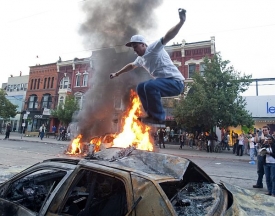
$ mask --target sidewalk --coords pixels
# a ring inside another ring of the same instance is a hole
[[[52,137],[48,138],[44,137],[43,140],[39,139],[41,138],[36,136],[32,137],[25,137],[23,133],[23,136],[20,133],[16,132],[12,132],[11,131],[9,140],[12,141],[25,141],[30,142],[43,143],[56,144],[69,145],[71,141],[59,141],[56,139]],[[0,135],[0,139],[4,139],[5,135]],[[21,135],[22,136],[22,140],[21,137]]]
[[[188,146],[184,146],[183,149],[179,149],[179,144],[173,143],[169,143],[165,144],[166,148],[165,149],[163,148],[159,149],[159,148],[160,147],[156,146],[156,151],[162,153],[175,155],[183,157],[191,157],[212,158],[218,158],[223,160],[238,161],[245,161],[249,163],[250,159],[249,155],[237,156],[232,152],[232,148],[229,150],[231,151],[225,150],[220,153],[209,153],[205,151],[196,150],[196,148],[191,148]],[[10,139],[8,140],[15,141],[23,141],[41,143],[68,145],[72,142],[70,141],[59,141],[51,137],[52,138],[43,138],[43,140],[42,140],[38,137],[24,137],[23,135],[21,140],[21,134],[20,134],[16,132],[12,132],[10,135]],[[2,137],[0,134],[0,139],[4,139],[4,134]],[[255,159],[256,161],[256,156]]]

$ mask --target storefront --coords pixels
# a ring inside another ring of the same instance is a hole
[[[30,111],[28,115],[27,114],[27,119],[25,120],[26,126],[25,126],[27,131],[38,131],[40,127],[43,123],[45,125],[47,129],[49,128],[50,120],[49,115],[43,115],[43,112],[39,111]]]
[[[246,109],[251,113],[253,118],[255,122],[254,129],[255,131],[260,128],[261,128],[266,125],[270,127],[270,133],[273,133],[275,130],[275,96],[247,96],[243,98],[246,100],[247,106],[246,104]],[[240,126],[236,128],[230,128],[228,129],[233,130],[238,133],[239,133],[243,132]]]

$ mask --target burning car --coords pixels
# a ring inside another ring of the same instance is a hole
[[[0,209],[1,215],[116,215],[133,215],[137,216],[152,215],[266,215],[274,215],[274,198],[258,194],[224,183],[217,184],[203,171],[191,161],[180,157],[152,152],[139,150],[129,146],[129,148],[111,148],[100,151],[85,159],[73,158],[62,158],[46,160],[32,166],[18,174],[0,186]]]

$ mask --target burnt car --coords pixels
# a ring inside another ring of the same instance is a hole
[[[0,215],[18,215],[22,216],[37,215],[66,215],[93,215],[98,216],[105,215],[120,216],[125,215],[138,216],[155,215],[159,216],[182,215],[274,215],[275,199],[271,197],[262,195],[224,183],[216,184],[206,173],[190,160],[175,156],[138,150],[131,148],[124,149],[118,148],[109,148],[94,154],[85,159],[73,158],[62,158],[46,160],[30,167],[0,185]]]

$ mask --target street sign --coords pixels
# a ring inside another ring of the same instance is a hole
[[[26,113],[27,115],[31,113],[29,112],[28,110]]]
[[[24,114],[23,117],[23,119],[27,119],[28,118],[28,114]]]
[[[25,127],[25,123],[22,123],[22,127]]]

